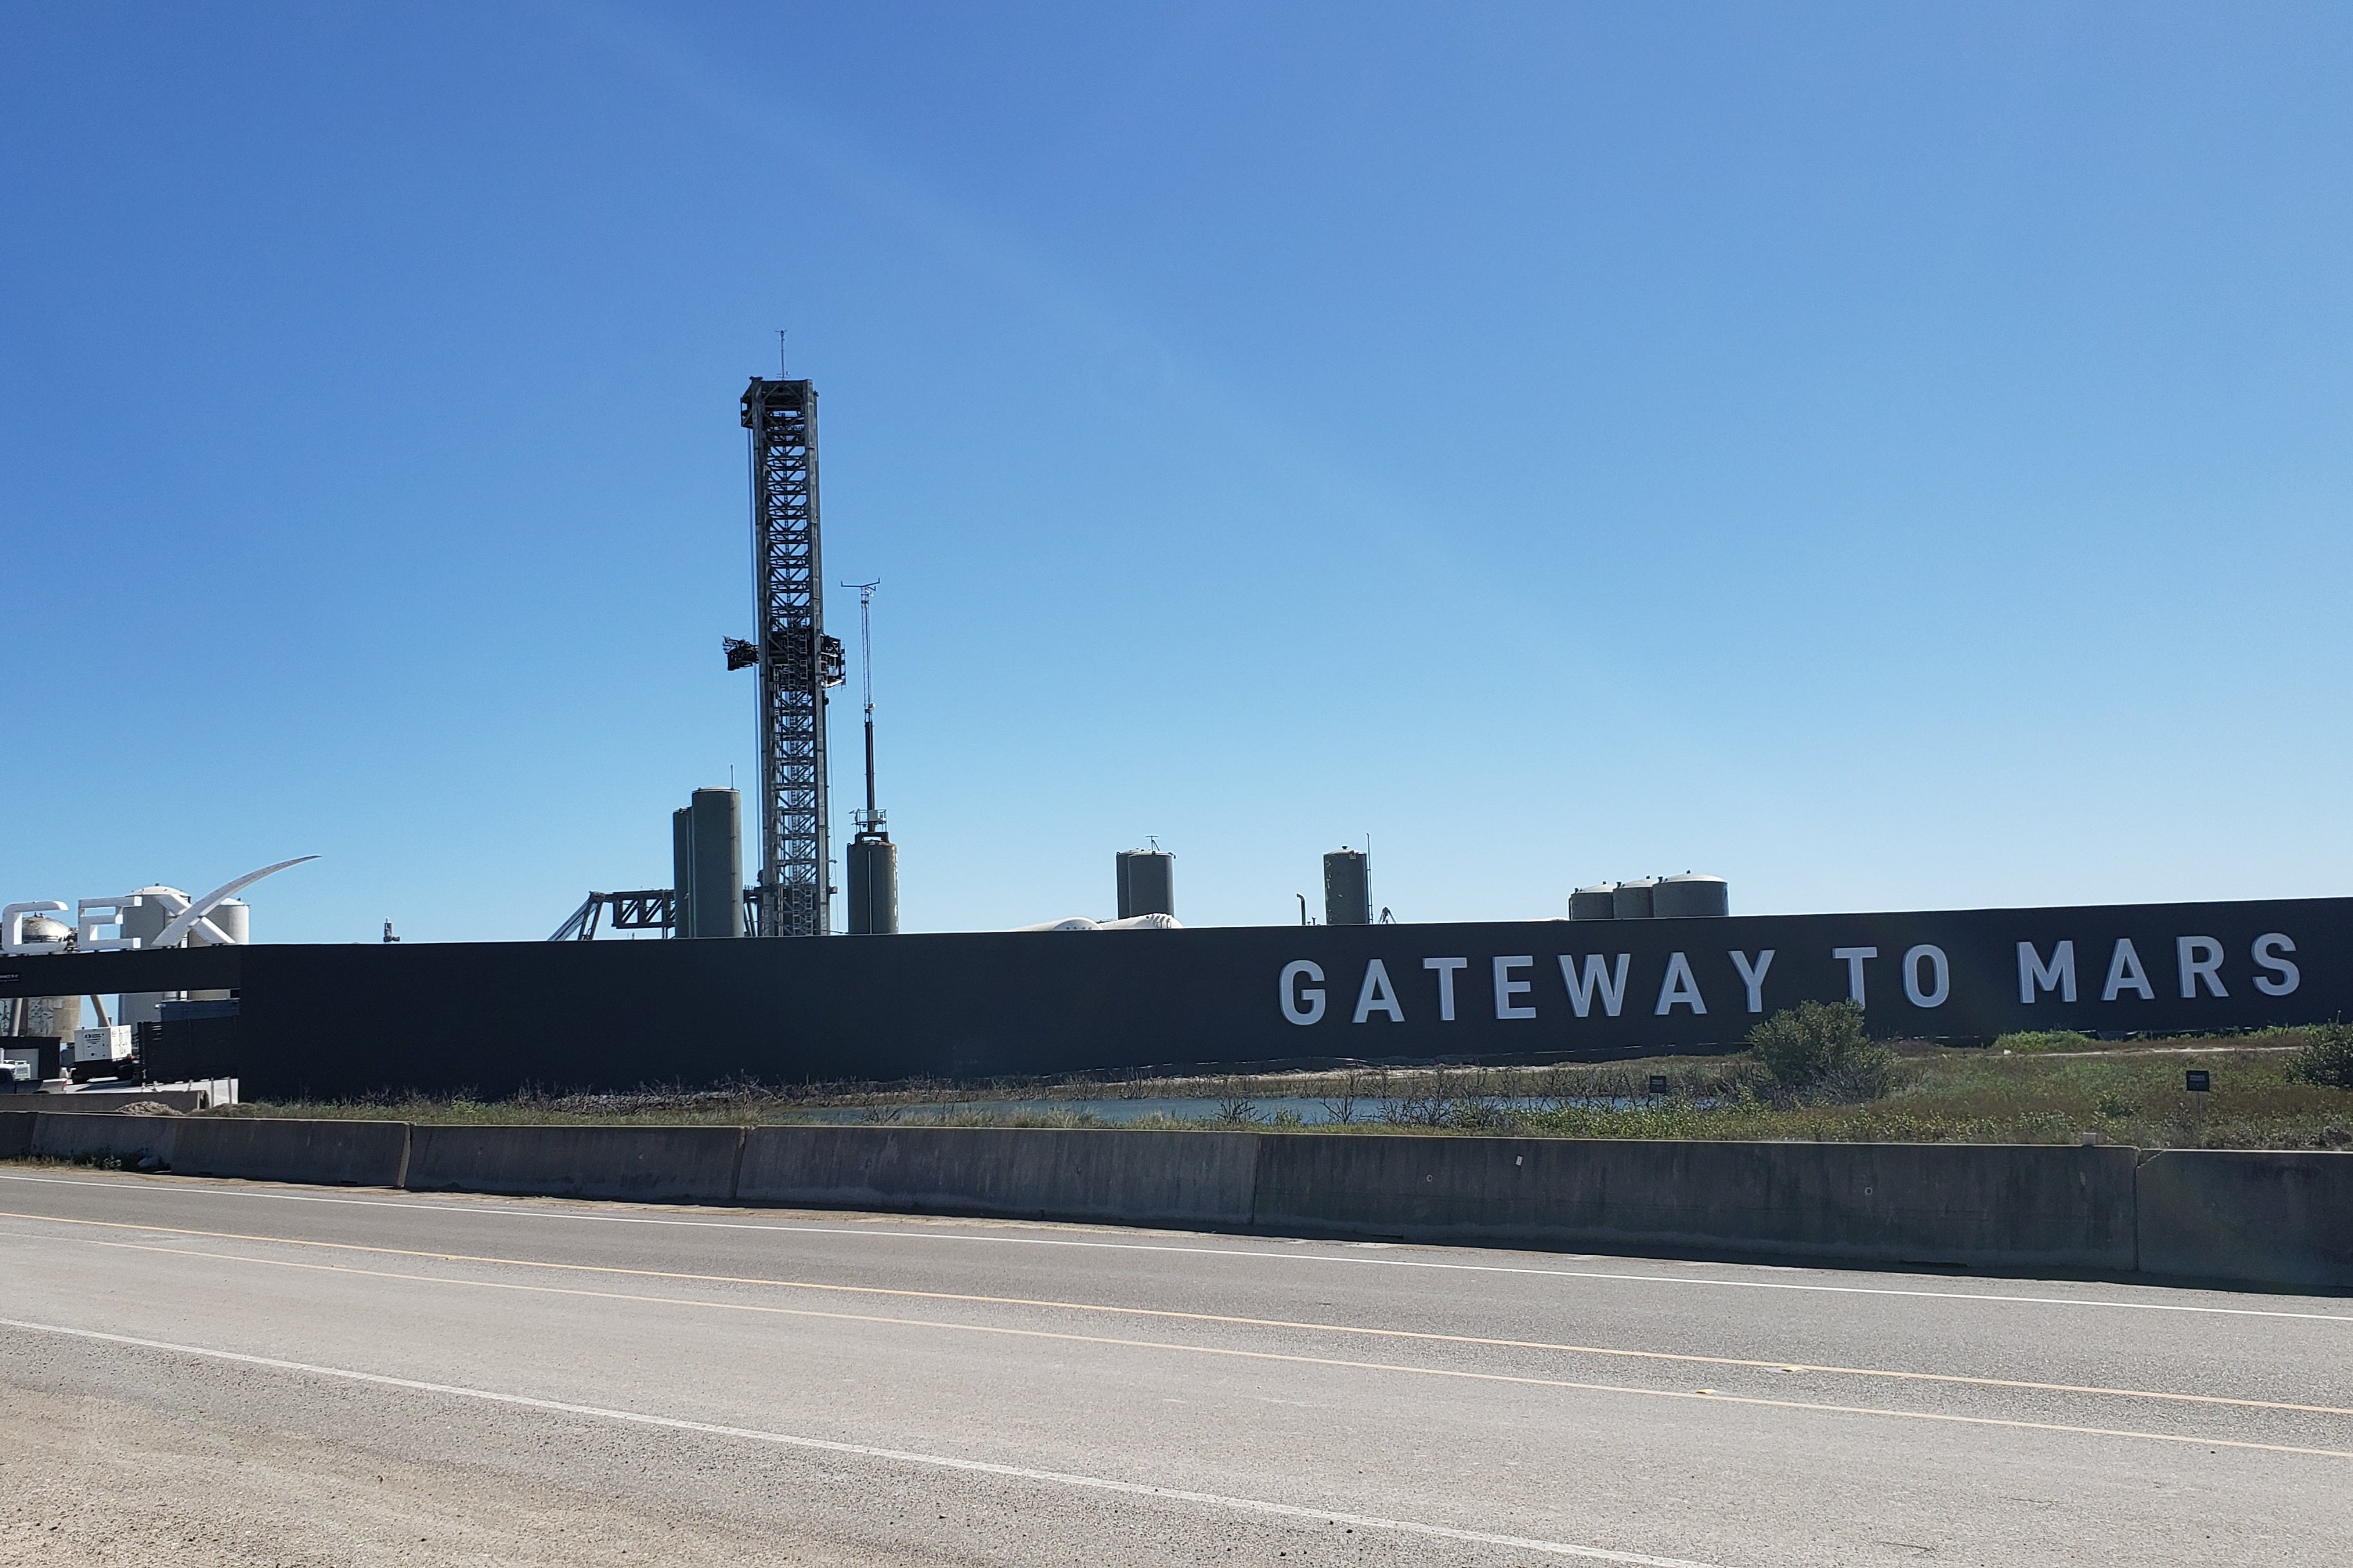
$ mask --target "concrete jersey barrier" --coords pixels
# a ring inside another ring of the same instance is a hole
[[[1335,1237],[1895,1265],[1955,1265],[2010,1273],[2082,1272],[2353,1290],[2353,1153],[1934,1144],[1752,1143],[1160,1131],[884,1127],[416,1126],[394,1121],[153,1116],[0,1110],[0,1158],[108,1159],[194,1174],[557,1197],[781,1205],[1163,1226]]]
[[[77,1161],[111,1157],[133,1165],[151,1160],[166,1166],[172,1163],[180,1118],[158,1116],[124,1116],[111,1112],[85,1113],[41,1111],[37,1115],[27,1152],[32,1156]]]
[[[191,1118],[174,1121],[175,1142],[168,1163],[176,1173],[314,1184],[394,1186],[405,1185],[411,1130],[406,1122],[370,1120],[304,1120],[243,1118]]]
[[[1747,1253],[1828,1260],[2127,1272],[2134,1268],[2134,1151],[2123,1148],[1920,1144],[1757,1143],[1299,1134],[1267,1137],[1260,1143],[1253,1223],[1261,1228],[1325,1236],[1681,1253]]]
[[[730,1202],[735,1197],[737,1167],[746,1131],[741,1127],[678,1127],[503,1125],[461,1126],[418,1124],[412,1129],[406,1185],[414,1190],[450,1190],[507,1194],[681,1202]]]
[[[738,1202],[1238,1229],[1250,1224],[1259,1136],[1246,1132],[1037,1129],[765,1126],[748,1131]]]
[[[2150,1275],[2353,1289],[2353,1152],[2244,1151],[2160,1151],[2148,1154],[2137,1170],[2138,1269]]]

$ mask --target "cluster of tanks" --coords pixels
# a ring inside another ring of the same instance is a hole
[[[33,996],[0,1000],[0,1022],[8,1039],[0,1046],[0,1080],[30,1086],[63,1078],[81,1081],[108,1078],[134,1065],[141,1026],[160,1026],[167,1013],[190,1010],[188,1005],[234,1005],[227,990],[121,994],[112,1019],[97,996]],[[193,900],[181,889],[156,884],[104,902],[116,917],[99,923],[114,925],[119,934],[103,940],[108,947],[152,947]],[[6,942],[11,952],[71,952],[82,947],[79,930],[49,913],[19,908],[12,912]],[[244,944],[250,940],[250,909],[243,900],[230,897],[210,904],[174,945]]]
[[[1577,921],[1722,917],[1729,915],[1728,882],[1720,877],[1688,872],[1681,875],[1598,884],[1575,889],[1569,900],[1569,918]],[[1179,928],[1174,910],[1174,856],[1156,847],[1120,852],[1115,862],[1119,918],[1106,921],[1074,916],[1017,928],[1024,931]],[[1324,925],[1360,926],[1392,923],[1389,910],[1375,908],[1370,893],[1368,852],[1345,847],[1323,856]],[[1306,897],[1299,894],[1301,924],[1311,923]]]
[[[1728,916],[1728,883],[1722,878],[1688,872],[1683,875],[1598,884],[1575,889],[1569,899],[1569,919],[1577,921]]]

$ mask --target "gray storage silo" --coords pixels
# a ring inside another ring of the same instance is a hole
[[[673,813],[673,862],[677,935],[694,938],[741,937],[744,935],[742,865],[741,795],[733,788],[705,788],[693,791],[691,806]]]
[[[686,939],[694,935],[692,905],[693,870],[693,821],[691,808],[677,808],[672,815],[673,879],[673,936]]]
[[[1326,853],[1323,858],[1326,924],[1332,926],[1362,926],[1373,923],[1369,889],[1368,855],[1344,847],[1341,851]]]
[[[895,845],[883,834],[860,832],[849,846],[847,859],[848,929],[849,934],[894,934],[899,929]]]
[[[1641,879],[1618,883],[1613,889],[1613,919],[1651,918],[1653,912],[1653,891],[1657,884],[1657,879]]]
[[[1608,920],[1615,918],[1615,883],[1604,883],[1573,889],[1569,901],[1569,915],[1572,920],[1581,921]]]
[[[1728,883],[1723,879],[1707,875],[1688,873],[1665,879],[1657,883],[1651,895],[1654,918],[1718,917],[1728,916]]]
[[[1173,874],[1173,854],[1155,848],[1123,851],[1116,856],[1117,918],[1124,919],[1152,913],[1174,915]]]

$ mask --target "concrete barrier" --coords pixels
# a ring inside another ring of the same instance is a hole
[[[2137,1174],[2139,1269],[2150,1275],[2294,1286],[2353,1289],[2353,1153],[2248,1151],[2162,1151],[2147,1155]]]
[[[1305,1134],[1265,1138],[1260,1142],[1253,1219],[1256,1227],[1297,1234],[1656,1253],[1777,1257],[1824,1261],[1947,1264],[1991,1268],[2128,1271],[2134,1268],[2134,1151],[2118,1148],[1820,1143],[1753,1143]]]
[[[749,1130],[737,1195],[740,1202],[1207,1227],[1241,1227],[1250,1224],[1258,1135],[1240,1132],[1038,1129],[769,1126]]]
[[[175,1173],[318,1184],[399,1187],[405,1183],[411,1131],[408,1123],[393,1121],[191,1118],[178,1121],[170,1164]]]
[[[2114,1147],[1591,1141],[1439,1136],[913,1127],[413,1126],[395,1121],[147,1116],[0,1110],[0,1156],[158,1162],[181,1173],[565,1197],[781,1205],[1243,1230],[1303,1236],[1892,1265],[1956,1265],[2001,1272],[2096,1272],[2320,1289],[2353,1289],[2353,1153],[2130,1150]]]
[[[135,1103],[161,1104],[182,1113],[200,1111],[237,1102],[237,1079],[222,1079],[167,1086],[142,1086],[121,1089],[78,1089],[64,1096],[67,1110],[84,1113],[111,1112]]]
[[[132,1165],[151,1159],[168,1165],[172,1160],[181,1118],[169,1116],[127,1116],[112,1113],[43,1112],[37,1113],[27,1152],[33,1156],[73,1160],[114,1156]]]
[[[412,1128],[406,1183],[411,1189],[648,1201],[729,1202],[734,1196],[736,1168],[745,1136],[741,1127],[543,1126],[508,1125],[460,1126],[417,1124]]]

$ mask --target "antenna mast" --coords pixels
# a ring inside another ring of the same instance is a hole
[[[854,587],[860,592],[861,668],[864,728],[866,802],[863,813],[856,816],[857,827],[880,833],[883,826],[883,814],[878,809],[876,794],[873,704],[871,680],[871,604],[873,592],[880,587],[881,579],[860,584],[841,584],[845,587]]]
[[[880,584],[880,579],[861,584],[841,584],[860,592],[862,695],[864,702],[866,803],[863,811],[852,814],[858,828],[848,852],[848,929],[850,934],[892,934],[899,931],[895,847],[888,837],[884,814],[877,803],[871,670],[871,607],[872,595]]]

